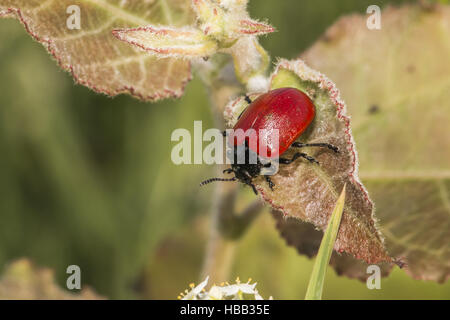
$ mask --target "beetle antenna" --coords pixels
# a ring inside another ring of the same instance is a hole
[[[222,182],[230,181],[234,181],[238,180],[234,177],[232,178],[227,179],[223,178],[214,178],[208,179],[200,183],[200,186],[203,186],[210,183],[215,182],[221,181]]]

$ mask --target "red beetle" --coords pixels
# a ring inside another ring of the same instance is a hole
[[[253,178],[260,175],[263,168],[271,167],[271,160],[278,159],[280,164],[289,164],[301,157],[313,163],[319,164],[313,157],[301,152],[295,153],[291,159],[280,157],[291,147],[299,148],[306,147],[325,147],[337,153],[339,148],[327,143],[318,143],[306,144],[294,141],[309,127],[315,116],[315,107],[310,98],[300,90],[293,88],[279,88],[259,96],[253,103],[247,96],[248,107],[243,111],[228,138],[229,145],[233,147],[233,153],[228,155],[232,160],[231,168],[224,170],[224,173],[234,173],[235,177],[229,179],[219,178],[214,178],[203,181],[201,186],[216,181],[234,181],[238,180],[252,187],[256,194],[257,190],[252,182]],[[264,176],[272,191],[274,184],[268,174]],[[278,135],[274,134],[275,129]],[[238,159],[240,154],[242,158]]]

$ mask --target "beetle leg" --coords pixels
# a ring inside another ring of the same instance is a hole
[[[275,184],[273,182],[270,178],[269,176],[265,176],[265,180],[266,180],[268,184],[270,189],[273,191],[273,188]]]
[[[280,158],[279,161],[280,164],[289,164],[293,162],[298,158],[301,157],[309,161],[309,162],[319,164],[319,163],[317,160],[310,156],[305,153],[295,153],[292,159]]]
[[[253,191],[255,194],[256,195],[258,195],[258,192],[254,184],[250,182],[248,183],[247,184],[252,187]]]
[[[227,135],[227,133],[225,129],[222,133],[223,137],[226,137]]]
[[[246,177],[247,178],[243,180],[243,182],[251,187],[256,195],[258,194],[258,192],[255,186],[252,182],[252,176],[246,170],[242,170],[242,171]]]
[[[313,143],[307,144],[309,143],[294,142],[291,146],[299,148],[306,147],[322,147],[327,148],[335,152],[335,153],[339,153],[339,151],[338,147],[335,146],[327,143]]]
[[[223,171],[224,175],[225,173],[229,174],[233,172],[233,169],[229,168],[224,170]]]

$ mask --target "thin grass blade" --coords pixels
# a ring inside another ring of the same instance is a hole
[[[327,267],[329,263],[339,228],[344,208],[346,187],[345,184],[340,196],[337,201],[334,209],[329,221],[328,226],[325,232],[318,252],[310,279],[305,298],[305,300],[321,300],[323,288]]]

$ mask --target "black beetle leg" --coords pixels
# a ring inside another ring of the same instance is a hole
[[[273,188],[275,185],[269,176],[265,176],[265,180],[266,180],[268,184],[270,189],[273,191]]]
[[[300,157],[301,157],[309,161],[309,162],[319,164],[319,162],[314,158],[304,153],[295,153],[292,159],[280,158],[279,161],[280,164],[289,164],[293,162]]]
[[[308,147],[320,147],[327,148],[335,152],[335,153],[339,153],[339,148],[331,144],[325,143],[307,143],[295,142],[290,146],[299,148]]]
[[[252,176],[248,173],[249,172],[245,170],[241,171],[245,174],[246,178],[243,182],[248,185],[252,187],[253,190],[256,195],[258,194],[258,192],[255,186],[252,182]]]
[[[258,195],[258,192],[254,184],[250,182],[247,183],[247,184],[252,187],[253,191],[255,194],[256,195]]]

